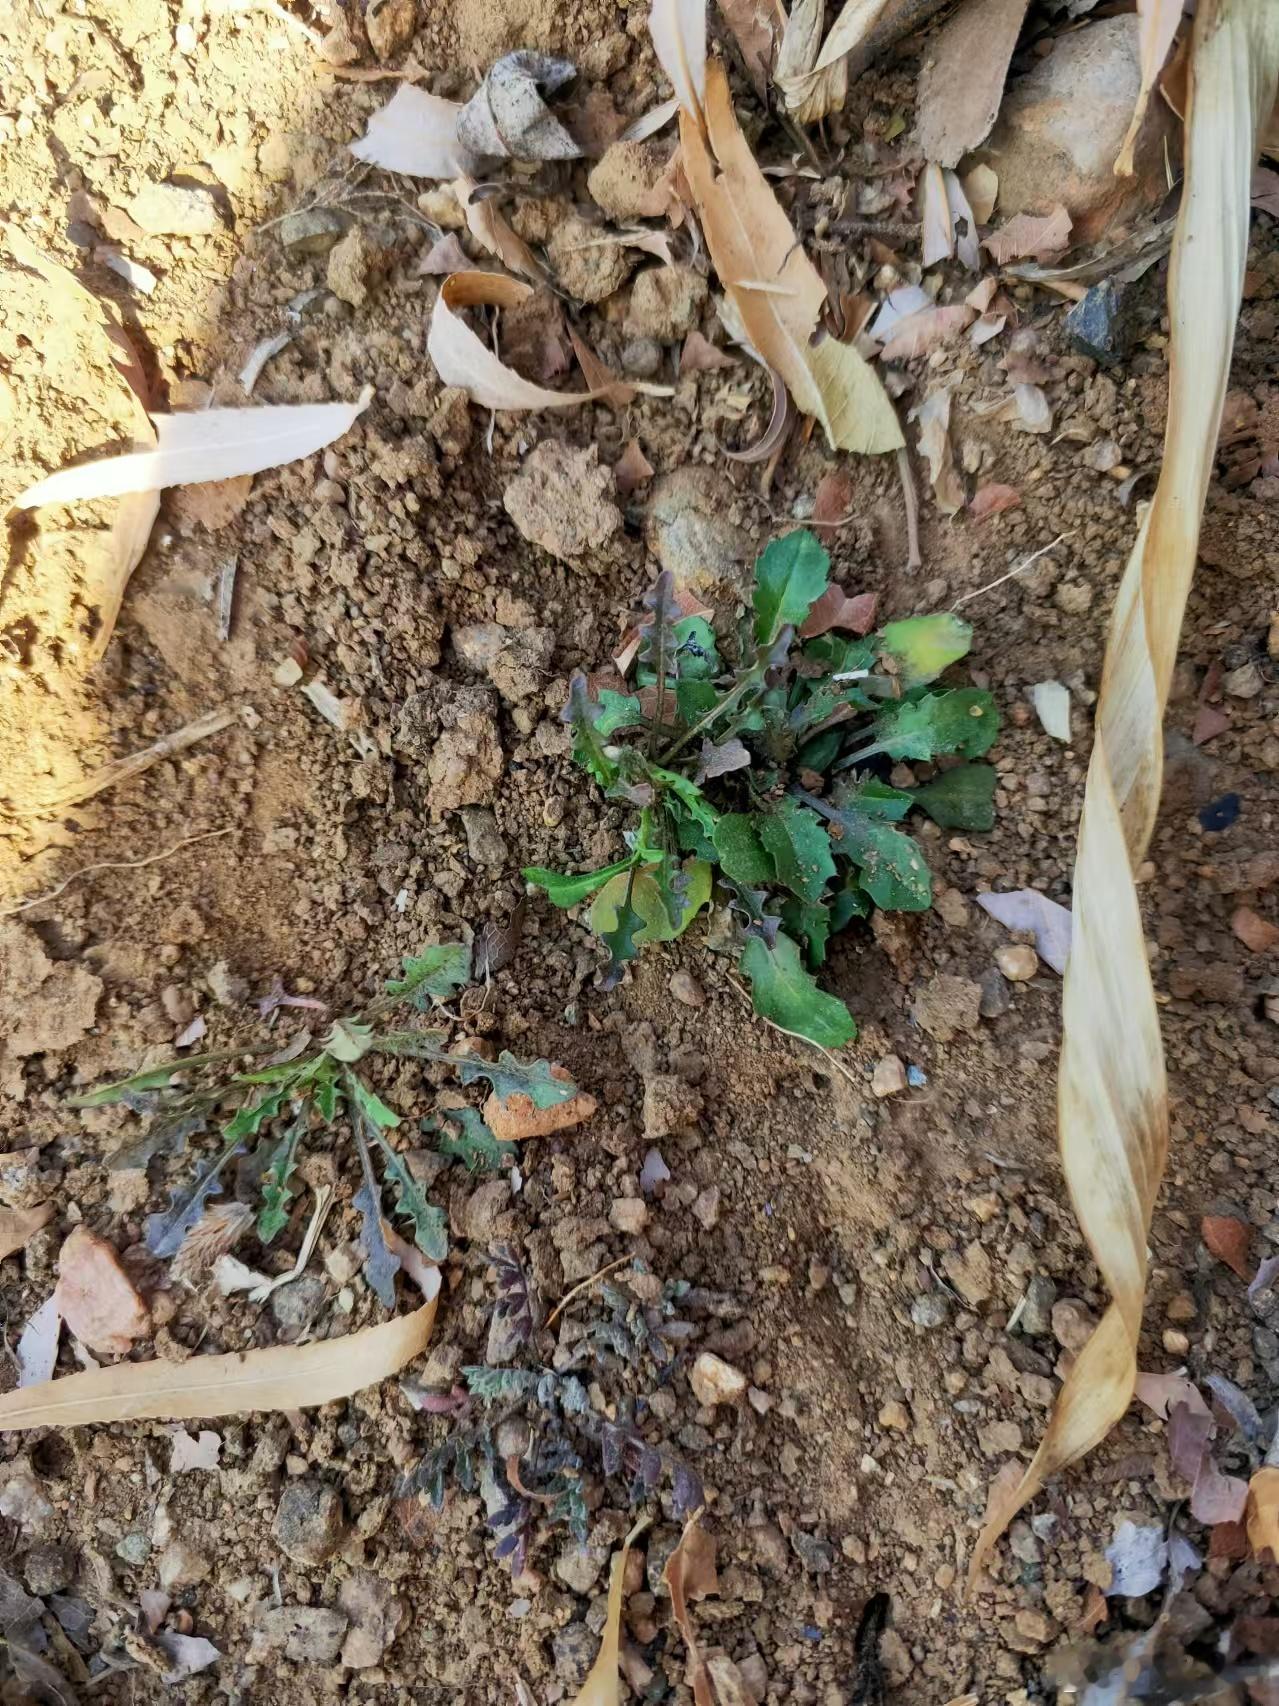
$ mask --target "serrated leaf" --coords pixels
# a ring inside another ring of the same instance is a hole
[[[113,1105],[141,1092],[166,1088],[175,1075],[238,1058],[248,1052],[244,1049],[214,1051],[172,1060],[142,1070],[128,1077],[82,1095],[67,1097],[67,1105],[73,1108],[84,1109]]]
[[[279,1086],[240,1108],[224,1129],[224,1136],[229,1139],[241,1139],[257,1133],[265,1122],[276,1117],[280,1112],[288,1094],[288,1086]]]
[[[881,713],[872,728],[873,742],[854,755],[855,762],[882,752],[895,759],[928,760],[953,752],[971,758],[986,753],[998,734],[999,719],[992,695],[981,689],[957,689],[941,694],[927,695],[917,700],[904,700]]]
[[[403,1157],[389,1145],[379,1132],[377,1140],[383,1156],[385,1176],[394,1188],[396,1195],[394,1213],[407,1216],[412,1222],[416,1247],[431,1261],[443,1263],[448,1253],[448,1230],[446,1218],[442,1210],[428,1201],[420,1184],[413,1177]]]
[[[693,858],[670,870],[669,863],[636,871],[627,908],[628,876],[615,877],[599,894],[591,908],[590,923],[596,934],[612,948],[611,938],[625,925],[624,942],[628,942],[632,951],[625,957],[633,958],[638,947],[648,943],[671,941],[681,935],[710,897],[711,877],[709,864]],[[682,877],[683,889],[677,886]]]
[[[344,1081],[350,1095],[354,1096],[359,1112],[365,1116],[372,1125],[380,1130],[394,1128],[400,1124],[400,1117],[382,1101],[357,1075],[347,1074]]]
[[[599,713],[594,722],[595,733],[603,740],[621,729],[641,725],[644,721],[640,698],[633,695],[623,694],[605,687],[599,694]]]
[[[571,875],[537,867],[524,868],[522,874],[525,880],[542,888],[553,905],[563,908],[572,907],[588,897],[614,877],[630,870],[634,862],[634,858],[627,858],[593,871]]]
[[[700,787],[688,777],[651,763],[646,767],[653,781],[674,796],[680,807],[709,834],[713,833],[719,814],[705,798]]]
[[[471,1172],[503,1172],[510,1164],[509,1146],[498,1141],[476,1109],[469,1107],[447,1109],[443,1117],[446,1121],[461,1127],[459,1135],[455,1136],[446,1131],[442,1133],[437,1148],[442,1157],[461,1160]]]
[[[856,1037],[856,1026],[843,1002],[819,989],[814,978],[803,966],[798,945],[780,930],[771,946],[756,936],[748,940],[739,961],[739,969],[751,983],[754,1010],[786,1031],[804,1037],[824,1048],[837,1049]]]
[[[811,969],[819,968],[825,961],[827,944],[832,927],[831,909],[826,904],[805,902],[796,898],[788,898],[781,906],[781,919],[787,935],[806,945],[805,959]]]
[[[369,1052],[416,1059],[439,1060],[445,1056],[446,1032],[393,1031],[374,1033]]]
[[[713,834],[713,840],[723,872],[735,882],[751,888],[776,881],[775,867],[759,836],[758,814],[726,813],[719,818]]]
[[[257,1234],[262,1244],[269,1244],[288,1223],[288,1205],[294,1194],[288,1186],[296,1164],[298,1147],[307,1127],[309,1110],[304,1108],[269,1153],[261,1179],[262,1204],[257,1221]]]
[[[487,1080],[502,1101],[515,1094],[528,1095],[537,1109],[544,1109],[569,1099],[578,1093],[578,1086],[570,1079],[554,1076],[549,1062],[545,1058],[524,1063],[504,1049],[495,1063],[470,1056],[449,1056],[443,1057],[457,1069],[460,1080],[464,1085],[470,1085],[481,1079]]]
[[[994,822],[993,797],[999,775],[992,765],[972,763],[957,765],[941,773],[930,781],[911,790],[911,799],[942,827],[977,830],[991,830]]]
[[[773,861],[778,881],[804,902],[815,902],[835,873],[828,832],[815,814],[787,795],[767,812],[759,814],[755,821],[763,848]]]
[[[368,1052],[373,1043],[374,1034],[371,1026],[349,1017],[342,1017],[335,1020],[322,1041],[323,1051],[334,1060],[347,1064],[356,1062]]]
[[[380,1185],[375,1176],[366,1135],[368,1129],[377,1137],[377,1127],[370,1127],[360,1108],[358,1082],[349,1074],[344,1077],[344,1089],[352,1114],[352,1128],[363,1179],[360,1190],[353,1196],[352,1203],[362,1217],[361,1237],[365,1253],[365,1272],[369,1285],[385,1308],[393,1310],[395,1301],[395,1277],[402,1265],[400,1259],[387,1245],[383,1223]]]
[[[243,1148],[240,1137],[233,1137],[224,1146],[198,1173],[192,1185],[185,1190],[173,1193],[167,1210],[147,1216],[144,1226],[144,1241],[151,1254],[158,1257],[169,1257],[175,1255],[188,1231],[202,1218],[209,1198],[220,1186],[220,1176],[228,1161]]]
[[[577,670],[570,679],[570,697],[560,719],[572,729],[572,754],[574,761],[604,787],[610,787],[617,779],[617,765],[604,753],[604,742],[594,727],[600,708],[590,701],[586,678],[583,672]]]
[[[427,946],[419,955],[403,957],[404,977],[387,981],[385,985],[387,995],[397,1001],[408,1000],[420,1011],[429,1011],[434,1002],[445,1000],[471,980],[471,949],[463,942]]]
[[[939,612],[886,624],[877,634],[877,650],[894,658],[898,662],[900,683],[908,690],[932,682],[952,663],[965,656],[971,647],[972,626],[952,612]]]
[[[768,544],[756,563],[753,603],[756,614],[755,639],[761,646],[770,646],[784,626],[801,626],[813,603],[824,593],[828,582],[829,555],[811,532],[798,529]]]
[[[335,1116],[339,1099],[339,1088],[332,1078],[322,1077],[316,1080],[313,1092],[314,1103],[325,1123],[332,1123]]]

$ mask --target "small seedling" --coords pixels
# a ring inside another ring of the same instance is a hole
[[[317,1129],[349,1123],[362,1181],[353,1201],[362,1216],[367,1278],[381,1303],[394,1306],[394,1277],[402,1264],[384,1234],[383,1191],[389,1184],[395,1195],[393,1212],[411,1221],[413,1241],[428,1259],[441,1262],[447,1253],[447,1224],[442,1210],[431,1204],[388,1135],[401,1121],[361,1077],[360,1063],[380,1055],[432,1062],[452,1067],[464,1086],[485,1079],[502,1099],[519,1092],[543,1109],[572,1097],[577,1087],[543,1060],[525,1063],[504,1051],[496,1062],[449,1052],[444,1031],[384,1029],[388,1017],[402,1005],[429,1014],[472,979],[471,950],[463,944],[443,944],[404,960],[404,976],[385,983],[384,992],[361,1012],[336,1019],[316,1050],[306,1051],[310,1036],[255,1070],[227,1071],[231,1063],[270,1049],[228,1049],[172,1060],[72,1100],[72,1106],[88,1108],[122,1104],[154,1121],[143,1140],[116,1164],[139,1166],[161,1152],[181,1153],[189,1137],[206,1129],[232,1103],[236,1110],[221,1128],[222,1145],[162,1212],[147,1217],[145,1243],[155,1256],[173,1256],[221,1186],[224,1169],[253,1142],[247,1170],[261,1192],[256,1234],[267,1245],[287,1225],[294,1173],[307,1140]],[[475,1110],[450,1110],[450,1117],[466,1113],[464,1135],[487,1159],[499,1145]]]
[[[683,614],[665,573],[647,596],[638,635],[634,692],[603,687],[593,696],[583,675],[574,676],[564,718],[573,730],[573,757],[611,799],[626,801],[639,819],[626,834],[627,856],[603,868],[572,875],[531,867],[523,875],[563,909],[591,900],[589,924],[609,950],[608,987],[644,945],[679,938],[719,887],[729,904],[739,968],[750,984],[756,1013],[828,1049],[852,1040],[856,1028],[845,1003],[820,989],[811,973],[825,962],[829,938],[873,909],[922,911],[931,904],[931,876],[919,846],[899,824],[917,807],[945,827],[989,829],[996,773],[990,766],[964,761],[907,790],[891,786],[877,773],[899,760],[975,759],[990,749],[999,720],[991,694],[971,687],[929,691],[945,669],[969,651],[971,628],[946,611],[890,623],[867,637],[850,637],[829,630],[804,640],[796,636],[828,587],[829,556],[813,535],[799,529],[770,544],[756,562],[752,615],[742,624],[735,665],[725,665],[706,614]]]

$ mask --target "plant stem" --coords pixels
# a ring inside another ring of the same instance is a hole
[[[758,661],[748,672],[737,681],[721,700],[700,718],[660,756],[659,763],[665,767],[671,759],[741,699],[748,689],[758,686],[764,675],[764,665]]]

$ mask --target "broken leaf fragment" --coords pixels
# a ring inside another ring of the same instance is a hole
[[[571,62],[532,51],[518,50],[501,56],[490,68],[477,92],[456,115],[456,135],[462,146],[476,156],[537,161],[564,160],[579,157],[582,150],[547,107],[545,97],[563,89],[576,78],[576,68]]]
[[[365,136],[350,145],[350,151],[357,160],[392,171],[430,179],[452,179],[472,169],[474,159],[457,137],[457,122],[462,109],[460,104],[423,91],[405,82],[383,108],[369,118]]]
[[[583,1686],[572,1702],[572,1706],[620,1706],[619,1668],[621,1632],[626,1566],[630,1549],[635,1540],[647,1525],[648,1519],[644,1518],[633,1527],[612,1560],[606,1616],[599,1652]]]

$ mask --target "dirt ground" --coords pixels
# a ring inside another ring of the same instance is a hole
[[[374,992],[407,952],[511,919],[528,863],[572,869],[618,856],[621,820],[571,768],[560,712],[570,671],[601,666],[653,574],[643,490],[623,500],[624,526],[572,568],[521,537],[501,499],[531,445],[552,437],[613,464],[634,436],[658,475],[703,469],[716,517],[758,542],[810,512],[818,481],[837,464],[818,436],[794,439],[768,490],[717,441],[767,419],[766,382],[751,368],[676,375],[674,345],[660,353],[674,397],[516,417],[440,405],[424,337],[438,281],[417,268],[436,236],[421,183],[353,171],[345,147],[395,85],[338,80],[324,67],[313,14],[244,5],[181,13],[157,0],[18,5],[0,23],[5,217],[122,309],[162,408],[243,401],[236,376],[259,339],[288,331],[253,392],[260,403],[376,396],[332,450],[254,479],[250,493],[170,493],[102,663],[82,668],[95,620],[70,533],[11,516],[0,626],[0,969],[1,1202],[57,1201],[58,1215],[1,1272],[6,1343],[48,1292],[61,1239],[79,1221],[109,1238],[166,1305],[150,1352],[168,1358],[348,1331],[379,1315],[363,1281],[332,1262],[359,1234],[344,1162],[306,1317],[174,1285],[140,1247],[142,1220],[176,1178],[107,1168],[131,1116],[68,1111],[67,1094],[164,1053],[197,1013],[214,1048],[261,1035],[253,1003],[277,978],[342,1010]],[[994,1017],[962,1017],[1009,935],[975,905],[982,890],[1033,887],[1065,902],[1108,609],[1136,526],[1095,446],[1111,440],[1130,471],[1158,464],[1165,395],[1164,263],[1142,280],[1137,349],[1110,373],[1066,348],[1055,298],[1015,287],[1057,424],[1033,436],[978,410],[1002,385],[997,349],[952,345],[937,365],[958,380],[955,444],[965,474],[1017,486],[1022,505],[981,525],[941,518],[923,481],[920,571],[907,574],[903,501],[892,459],[842,458],[852,519],[832,536],[835,572],[892,616],[951,606],[1047,545],[1034,567],[971,600],[971,680],[994,689],[1004,716],[994,832],[921,831],[939,898],[932,912],[852,928],[828,970],[862,1027],[840,1070],[752,1018],[728,964],[689,939],[644,956],[613,993],[597,988],[598,948],[580,925],[529,896],[518,950],[471,1019],[499,1045],[562,1062],[600,1103],[586,1127],[525,1146],[519,1194],[451,1172],[438,1183],[454,1236],[436,1337],[414,1379],[436,1388],[485,1354],[496,1242],[517,1248],[547,1303],[610,1261],[634,1259],[642,1296],[672,1299],[694,1350],[713,1349],[750,1378],[749,1403],[701,1409],[686,1378],[597,1354],[601,1394],[637,1405],[647,1436],[689,1461],[706,1483],[722,1588],[698,1616],[771,1702],[874,1706],[855,1680],[857,1619],[872,1593],[888,1594],[887,1698],[927,1706],[1050,1699],[1048,1655],[1092,1632],[1116,1524],[1163,1521],[1175,1493],[1158,1424],[1140,1410],[1015,1526],[983,1595],[966,1600],[962,1579],[995,1473],[1032,1452],[1080,1328],[1105,1302],[1066,1201],[1053,1145],[1059,978],[995,986]],[[169,1427],[149,1423],[4,1438],[0,1476],[33,1473],[49,1509],[32,1530],[0,1503],[0,1564],[87,1601],[96,1620],[85,1653],[115,1652],[91,1697],[126,1703],[172,1692],[120,1639],[169,1535],[191,1548],[168,1614],[222,1651],[180,1696],[267,1706],[294,1697],[454,1702],[570,1699],[595,1651],[611,1550],[632,1518],[617,1481],[594,1481],[587,1552],[558,1530],[535,1540],[522,1578],[495,1561],[479,1495],[455,1491],[438,1517],[397,1499],[398,1478],[447,1431],[390,1382],[337,1406],[222,1424],[219,1468],[173,1475]],[[1268,1413],[1279,1395],[1279,1341],[1199,1238],[1204,1212],[1242,1217],[1263,1256],[1278,1238],[1274,1146],[1279,1037],[1262,1004],[1278,968],[1231,932],[1236,907],[1273,908],[1279,701],[1265,635],[1276,599],[1277,481],[1213,490],[1170,718],[1166,798],[1142,891],[1176,1113],[1172,1162],[1155,1220],[1143,1368],[1226,1375]],[[499,51],[533,45],[577,59],[598,124],[633,118],[661,95],[641,6],[468,0],[425,9],[411,52],[438,93],[462,94]],[[9,264],[0,284],[1,497],[127,430],[114,375],[92,370],[31,273]],[[418,694],[477,682],[452,636],[476,621],[551,637],[535,690],[501,698],[503,773],[490,815],[430,812],[425,749],[404,714]],[[313,1661],[275,1636],[271,1608],[344,1609],[369,1576],[403,1599],[404,1625],[372,1662]],[[381,245],[362,303],[324,292],[326,258],[282,245],[278,219],[320,192]],[[666,1603],[646,1592],[679,1526],[654,1500],[649,1574],[627,1612],[645,1700],[690,1699]],[[1257,219],[1232,386],[1274,408],[1275,225]],[[39,814],[59,787],[219,707],[235,712],[224,731],[82,806]],[[217,228],[192,238],[94,229],[147,183],[212,186]],[[317,1481],[340,1494],[346,1525],[315,1563],[289,1557],[272,1528],[283,1491]],[[1200,1599],[1214,1617],[1271,1615],[1276,1571],[1212,1560]],[[910,107],[911,48],[855,89],[849,123]],[[1027,695],[1050,677],[1073,690],[1072,744],[1045,735]],[[672,1175],[636,1231],[616,1224],[654,1142]],[[350,704],[341,732],[275,672],[293,657]],[[405,1116],[429,1116],[439,1089],[409,1062],[379,1088]],[[620,366],[626,290],[579,317],[603,357]],[[589,1293],[565,1313],[549,1351],[568,1356],[605,1304]],[[886,1053],[920,1070],[907,1093],[878,1101],[869,1079]],[[159,280],[146,296],[102,264],[113,241]],[[1205,691],[1225,704],[1229,726],[1203,745],[1190,739]],[[960,1013],[944,1043],[917,1022],[920,998]],[[218,639],[218,587],[237,561],[232,633]],[[1230,794],[1238,816],[1216,832],[1198,814]],[[704,1005],[672,996],[674,973],[692,973]],[[106,862],[51,899],[23,907],[83,867]],[[539,203],[527,201],[521,229],[537,244]]]

